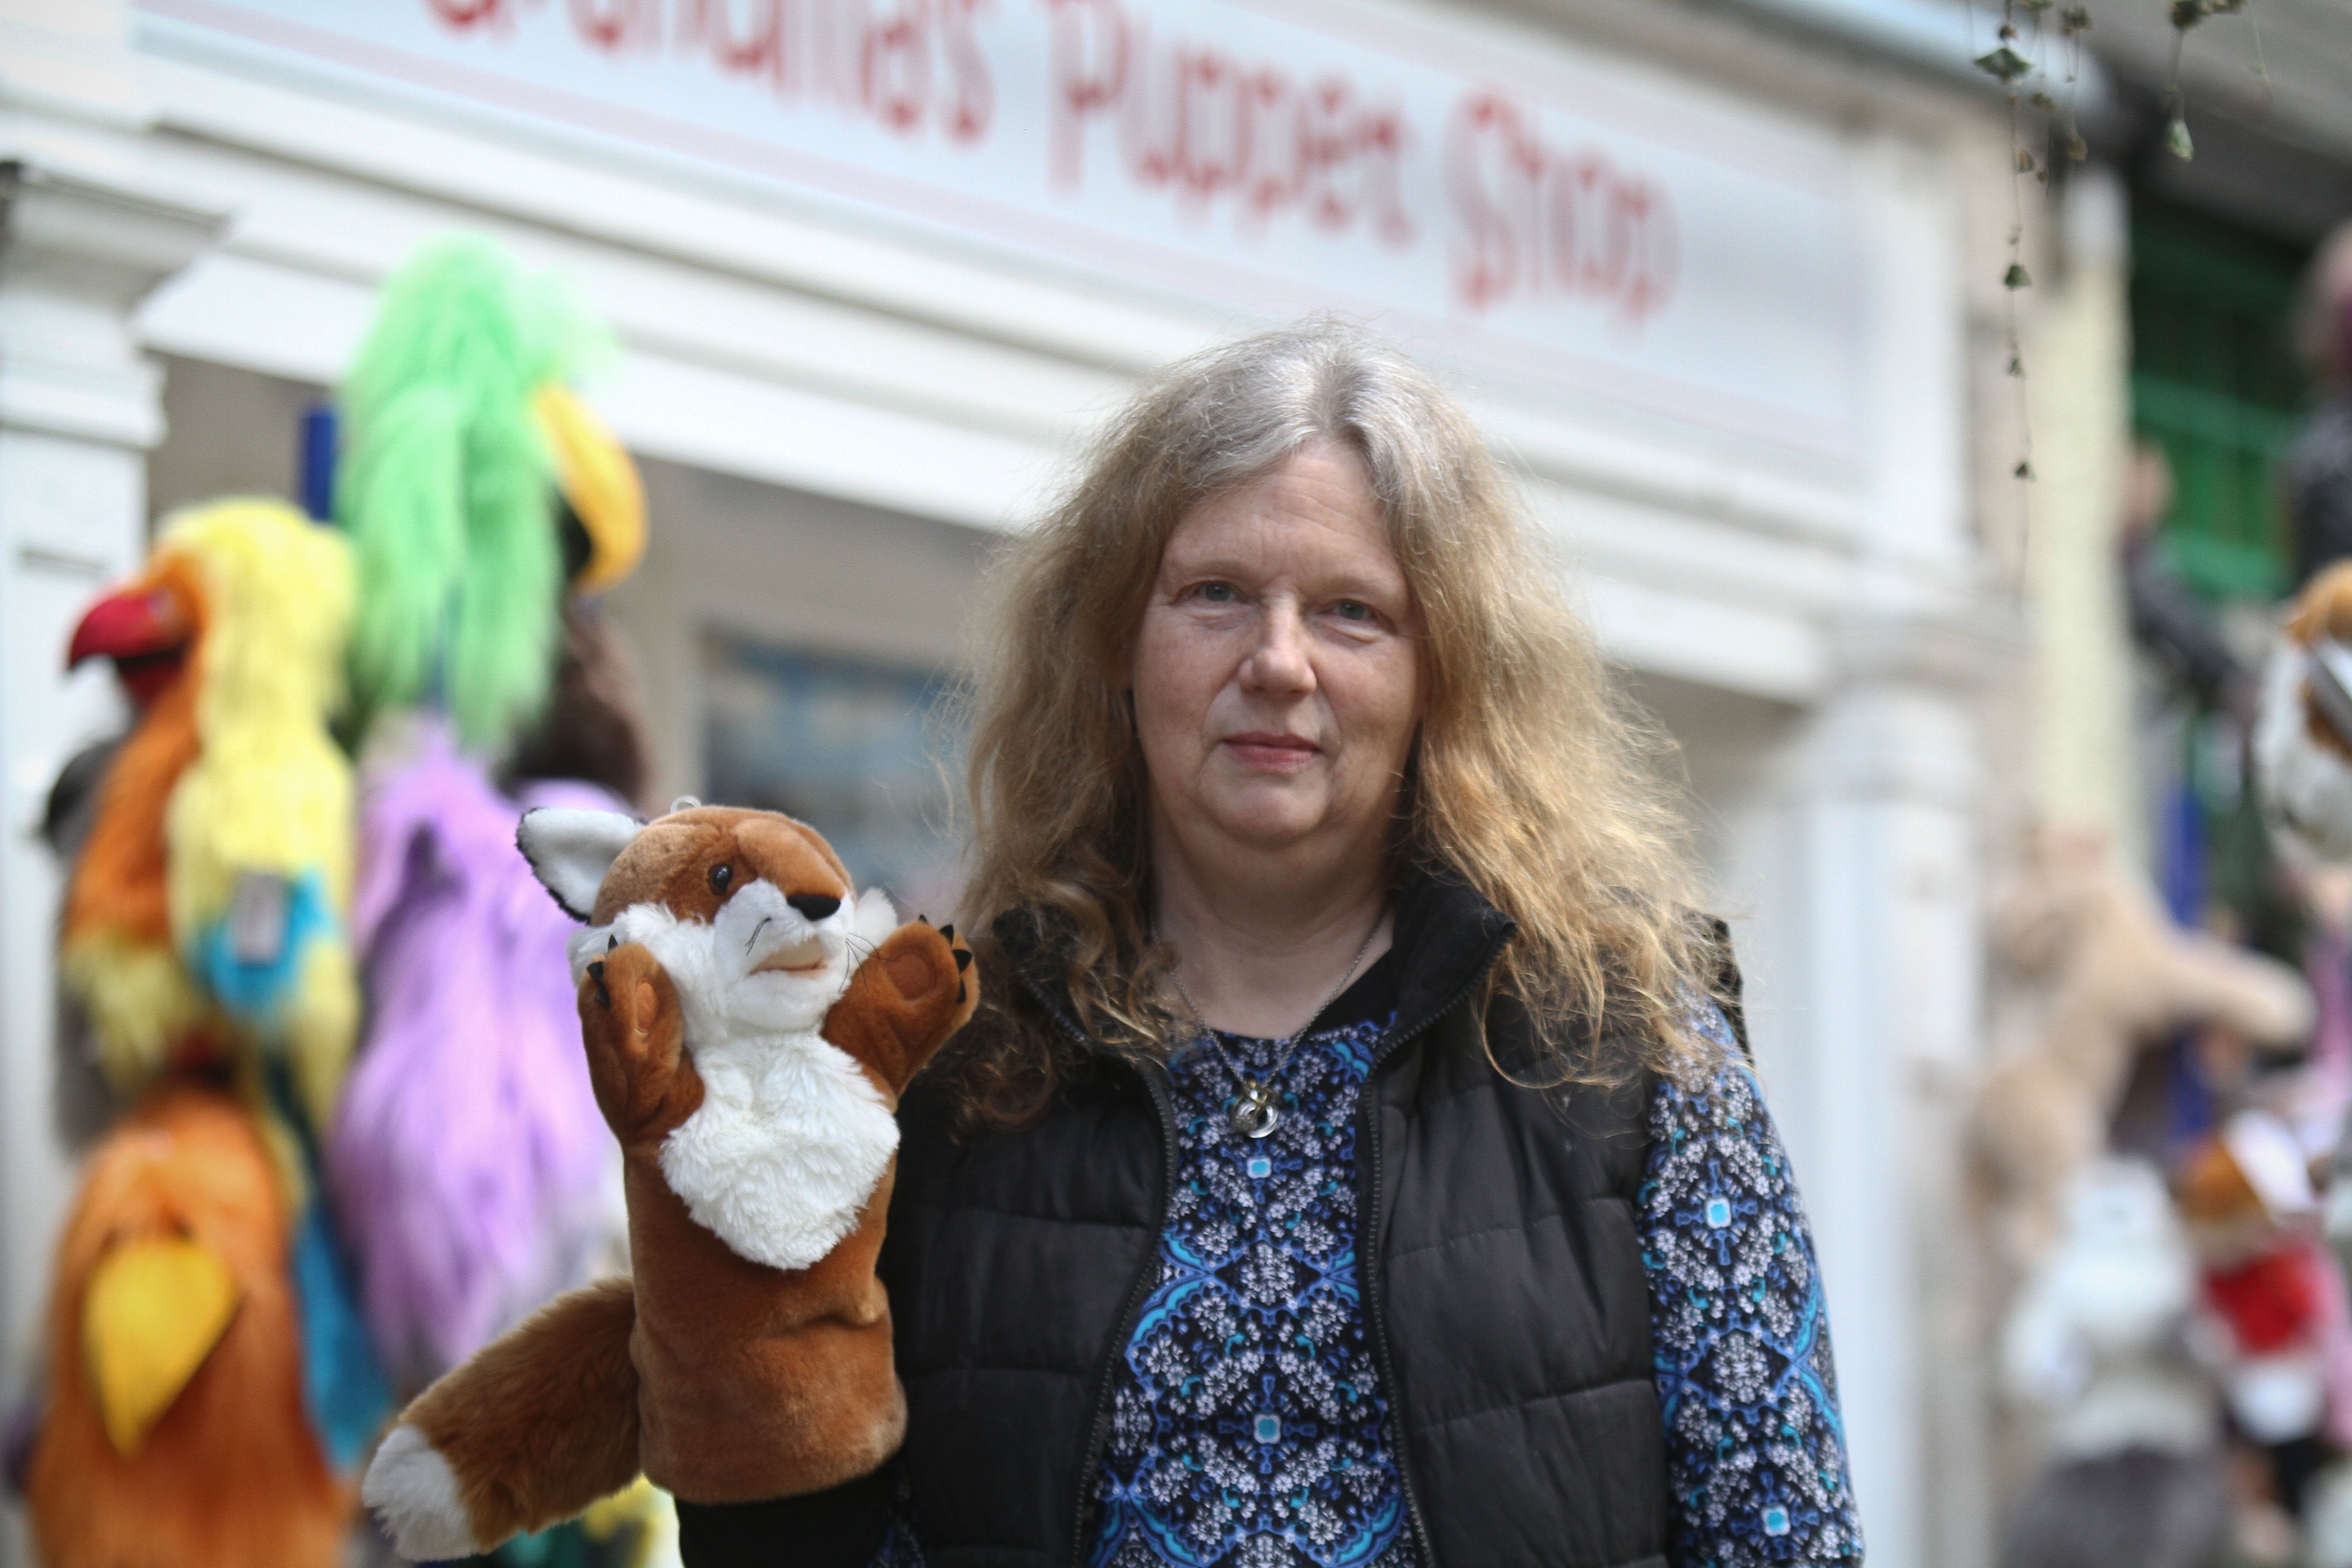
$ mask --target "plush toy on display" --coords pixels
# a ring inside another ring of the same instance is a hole
[[[581,368],[599,332],[554,279],[529,275],[488,241],[462,236],[432,242],[395,273],[341,394],[343,451],[334,477],[335,511],[355,541],[368,599],[352,652],[355,684],[366,694],[359,921],[372,1002],[365,1051],[330,1152],[379,1353],[413,1393],[556,1292],[583,1282],[620,1246],[617,1175],[576,1048],[561,914],[549,909],[512,841],[525,803],[619,810],[642,784],[643,748],[626,680],[589,595],[625,579],[645,547],[645,501],[633,462],[558,378]],[[521,803],[493,782],[494,771],[592,784],[525,785]]]
[[[47,1314],[48,1398],[26,1489],[40,1561],[49,1568],[326,1568],[339,1562],[352,1510],[348,1484],[336,1477],[305,1413],[303,1339],[289,1267],[291,1239],[279,1172],[248,1110],[231,1095],[191,1082],[158,1088],[94,1151],[61,1240]]]
[[[287,1066],[299,1110],[313,1128],[323,1126],[349,1060],[358,1017],[357,986],[337,910],[350,891],[351,771],[323,726],[340,690],[339,661],[353,590],[343,542],[277,502],[221,502],[168,523],[145,575],[91,608],[74,635],[69,661],[112,655],[144,701],[141,721],[109,767],[67,895],[60,969],[91,1019],[101,1061],[121,1091],[133,1094],[168,1068],[256,1047]]]
[[[2318,1204],[2302,1145],[2284,1121],[2261,1110],[2243,1110],[2191,1152],[2178,1180],[2180,1207],[2202,1260],[2202,1295],[2223,1331],[2222,1384],[2235,1429],[2269,1454],[2281,1501],[2299,1511],[2304,1489],[2330,1450],[2352,1438],[2352,1330],[2340,1274],[2315,1234]]]
[[[2001,992],[2008,1003],[2000,1056],[1978,1093],[1972,1134],[2002,1263],[2020,1276],[2035,1266],[2059,1234],[2061,1196],[2070,1180],[2107,1150],[2108,1130],[2138,1051],[2196,1024],[2221,1023],[2256,1045],[2298,1046],[2312,1022],[2313,1002],[2304,980],[2285,964],[2171,924],[2145,879],[2115,865],[2102,838],[2037,837],[1996,916],[1996,948],[2007,972]]]
[[[114,1087],[138,1108],[98,1142],[63,1232],[47,1321],[46,1395],[26,1484],[35,1531],[48,1567],[307,1565],[334,1561],[352,1500],[335,1468],[356,1458],[387,1403],[350,1305],[315,1181],[315,1139],[333,1113],[350,1057],[359,1005],[345,928],[352,831],[351,772],[326,727],[339,696],[352,584],[343,541],[277,502],[232,500],[168,519],[142,577],[92,607],[75,634],[68,659],[112,657],[142,713],[105,769],[68,880],[59,963]]]
[[[581,1511],[639,1474],[690,1501],[737,1502],[813,1491],[869,1473],[897,1449],[906,1414],[892,1360],[888,1304],[875,1273],[897,1143],[895,1102],[909,1078],[976,1007],[978,977],[951,929],[896,921],[878,890],[858,899],[828,844],[788,816],[685,803],[647,826],[615,814],[540,809],[524,818],[520,841],[540,879],[582,929],[571,942],[578,1016],[597,1101],[624,1151],[633,1275],[564,1296],[436,1384],[406,1409],[369,1469],[363,1492],[404,1555],[421,1561],[464,1554]]]
[[[60,971],[54,990],[52,1121],[62,1149],[78,1155],[112,1126],[130,1107],[106,1072],[91,1017]],[[93,826],[102,786],[128,737],[128,730],[89,744],[68,760],[53,782],[44,806],[40,834],[56,865],[66,869],[68,882]],[[118,688],[136,721],[147,707],[149,683],[135,679],[146,660],[134,654],[110,658]],[[60,948],[65,910],[59,909]]]
[[[368,956],[372,1022],[329,1152],[333,1187],[359,1267],[362,1300],[378,1351],[397,1385],[413,1394],[555,1295],[619,1267],[625,1231],[612,1142],[596,1108],[580,1047],[566,947],[575,926],[547,898],[513,843],[520,805],[493,785],[479,764],[458,754],[437,721],[420,717],[403,762],[367,784],[355,931]],[[620,803],[592,784],[543,784],[524,792],[525,805],[614,810]]]
[[[351,650],[360,731],[378,713],[429,704],[447,713],[462,745],[478,755],[501,752],[542,715],[557,665],[565,573],[557,484],[590,545],[580,584],[592,593],[625,577],[644,546],[644,506],[634,467],[567,386],[599,353],[604,334],[553,280],[529,275],[488,240],[460,235],[431,243],[387,280],[382,309],[339,394],[344,446],[334,485],[335,516],[350,534],[364,589]]]
[[[2255,746],[2263,796],[2286,841],[2311,858],[2328,861],[2352,858],[2352,562],[2340,562],[2316,574],[2289,606],[2280,643],[2264,671]]]
[[[2012,1398],[2044,1414],[2050,1465],[2021,1498],[2011,1519],[2002,1562],[2009,1568],[2196,1568],[2210,1563],[2229,1534],[2231,1518],[2213,1378],[2192,1330],[2199,1304],[2198,1268],[2160,1173],[2142,1160],[2102,1159],[2079,1173],[2067,1188],[2063,1237],[2029,1278],[2004,1325],[2000,1355],[2003,1387]]]
[[[404,1395],[415,1394],[554,1296],[625,1266],[626,1242],[619,1159],[588,1084],[565,947],[572,924],[549,902],[514,844],[517,818],[535,805],[622,813],[643,791],[647,762],[627,665],[599,598],[627,577],[646,543],[645,495],[634,462],[563,383],[593,360],[604,334],[555,279],[528,273],[489,241],[457,236],[429,243],[387,280],[381,311],[340,393],[341,453],[327,489],[359,556],[364,608],[352,650],[352,682],[362,697],[358,931],[371,1005],[362,1050],[329,1148],[330,1165],[376,1349]],[[581,1530],[515,1545],[515,1561],[630,1562],[667,1505],[643,1489],[599,1512],[606,1542],[593,1551]]]

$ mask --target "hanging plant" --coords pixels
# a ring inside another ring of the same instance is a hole
[[[2008,375],[2018,379],[2021,451],[2011,473],[2020,481],[2032,480],[2032,426],[2024,381],[2027,372],[2021,350],[2017,294],[2034,281],[2022,258],[2024,178],[2029,174],[2046,185],[2055,159],[2081,160],[2088,153],[2076,127],[2074,100],[2080,72],[2081,37],[2091,27],[2086,7],[2073,5],[2058,14],[2065,49],[2065,101],[2062,132],[2058,130],[2060,105],[2052,92],[2048,70],[2040,61],[2044,41],[2041,16],[2053,8],[2055,0],[2005,0],[1996,47],[1975,59],[1973,65],[2000,83],[2008,100],[2011,142],[2012,215],[2008,259],[2000,282],[2007,294]],[[2027,144],[2023,110],[2030,107],[2048,128],[2041,157]],[[2020,25],[2020,10],[2026,14],[2031,37]]]
[[[2188,34],[2209,16],[2244,14],[2248,23],[2252,75],[2261,86],[2266,105],[2269,95],[2269,80],[2261,45],[2257,20],[2248,0],[2173,0],[2168,16],[2175,36],[2163,93],[2167,121],[2162,142],[2167,151],[2185,162],[2194,158],[2194,143],[2186,118],[2185,93],[2180,85],[2180,69]]]

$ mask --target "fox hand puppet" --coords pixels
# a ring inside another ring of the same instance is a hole
[[[542,808],[523,816],[519,847],[559,903],[587,925],[571,946],[583,1036],[596,1100],[623,1150],[633,1274],[564,1295],[432,1385],[404,1411],[368,1469],[362,1494],[410,1560],[461,1558],[572,1515],[642,1474],[690,1502],[740,1502],[816,1491],[868,1474],[895,1452],[904,1431],[905,1404],[893,1364],[888,1302],[875,1271],[895,1171],[897,1099],[917,1069],[971,1016],[979,997],[971,952],[948,926],[899,925],[878,890],[856,899],[841,863],[822,837],[783,815],[687,804],[647,826],[614,813]]]

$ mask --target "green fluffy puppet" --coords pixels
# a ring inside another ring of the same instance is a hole
[[[335,494],[335,517],[350,533],[365,593],[358,605],[351,654],[352,686],[361,724],[381,710],[429,702],[446,710],[467,747],[491,751],[538,717],[547,701],[558,638],[564,563],[551,518],[558,459],[533,397],[544,387],[573,379],[604,346],[593,321],[549,279],[529,276],[488,240],[459,235],[427,245],[388,280],[381,311],[340,393],[345,442]]]

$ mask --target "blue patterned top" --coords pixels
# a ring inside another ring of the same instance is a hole
[[[1787,1157],[1752,1072],[1739,1061],[1723,1016],[1710,1006],[1699,1027],[1724,1049],[1725,1060],[1703,1086],[1660,1080],[1650,1109],[1650,1147],[1638,1221],[1650,1288],[1655,1375],[1665,1430],[1674,1510],[1671,1560],[1680,1568],[1747,1568],[1752,1564],[1860,1564],[1864,1548],[1849,1477],[1823,1292],[1808,1226]]]
[[[1379,1038],[1393,1019],[1382,1016],[1321,1029],[1303,1039],[1280,1075],[1285,1117],[1269,1137],[1253,1142],[1226,1130],[1233,1074],[1205,1042],[1178,1052],[1168,1064],[1178,1126],[1174,1193],[1150,1293],[1115,1375],[1110,1432],[1096,1488],[1097,1523],[1088,1568],[1418,1568],[1361,1302],[1356,1253],[1355,1109]],[[1722,1061],[1702,1083],[1659,1082],[1649,1112],[1650,1150],[1639,1217],[1674,1505],[1671,1561],[1680,1568],[1859,1564],[1862,1559],[1822,1295],[1805,1216],[1778,1134],[1719,1013],[1709,1007],[1698,1028],[1722,1048]],[[1253,1076],[1272,1067],[1281,1042],[1221,1036],[1226,1053]],[[920,1563],[916,1533],[902,1517],[877,1568]],[[1325,1016],[1348,1016],[1363,982]]]
[[[1231,1069],[1204,1041],[1175,1053],[1168,1068],[1176,1115],[1175,1182],[1153,1287],[1115,1375],[1111,1427],[1097,1491],[1100,1521],[1091,1568],[1157,1568],[1162,1564],[1392,1565],[1412,1563],[1401,1484],[1385,1430],[1387,1405],[1375,1370],[1357,1275],[1355,1107],[1386,1019],[1323,1031],[1301,1043],[1279,1076],[1283,1118],[1264,1140],[1242,1139],[1227,1126],[1226,1107],[1236,1090]],[[1223,1036],[1223,1047],[1244,1073],[1262,1078],[1275,1067],[1284,1042]]]

